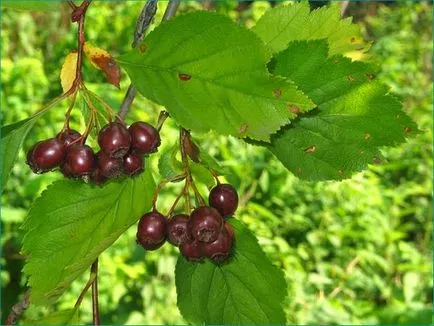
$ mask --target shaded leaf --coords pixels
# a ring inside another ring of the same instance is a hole
[[[170,179],[184,173],[183,172],[183,167],[181,161],[177,160],[177,155],[179,152],[179,148],[177,143],[175,146],[167,148],[161,153],[158,164],[159,174],[165,179]]]
[[[261,140],[269,140],[269,136],[296,116],[288,107],[296,105],[302,113],[313,107],[313,103],[289,81],[271,76],[265,67],[272,56],[259,38],[252,32],[236,24],[227,17],[210,12],[198,11],[177,17],[161,24],[147,36],[142,46],[116,59],[127,72],[140,93],[155,102],[164,106],[181,126],[194,131],[205,132],[211,129],[225,135],[229,134],[241,137],[249,137]]]
[[[64,180],[58,181],[49,186],[34,203],[26,220],[23,225],[25,233],[22,250],[28,258],[23,270],[29,278],[29,284],[32,288],[31,299],[32,304],[41,305],[53,303],[79,275],[86,271],[96,258],[136,221],[150,207],[155,185],[151,174],[148,170],[136,177],[110,182],[102,188],[71,180]]]
[[[28,325],[47,325],[54,324],[59,325],[72,324],[74,325],[79,324],[78,311],[77,309],[69,309],[61,311],[54,312],[40,319],[36,320],[24,320],[21,324]]]
[[[39,1],[17,0],[1,0],[1,8],[30,11],[56,11],[61,9],[61,1]]]
[[[196,324],[286,324],[285,315],[281,305],[287,293],[285,280],[282,272],[272,265],[258,244],[255,238],[246,227],[236,220],[231,219],[231,223],[235,232],[236,242],[234,250],[234,255],[228,263],[221,265],[217,265],[209,261],[202,263],[190,263],[180,255],[176,267],[176,281],[178,304],[181,313],[187,321]]]

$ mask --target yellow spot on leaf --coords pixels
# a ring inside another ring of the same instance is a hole
[[[282,90],[280,89],[275,89],[273,90],[273,94],[276,98],[280,98],[282,94]]]
[[[314,145],[307,147],[304,151],[307,153],[312,153],[316,151],[316,146]]]
[[[72,86],[74,79],[75,81],[76,73],[78,55],[77,52],[70,52],[66,57],[62,66],[60,74],[60,78],[62,87],[64,93],[68,91]]]
[[[367,140],[371,138],[371,134],[370,133],[366,133],[364,136],[364,139]]]
[[[246,132],[248,128],[248,125],[244,123],[242,124],[241,124],[239,129],[240,133],[241,134],[247,133]]]

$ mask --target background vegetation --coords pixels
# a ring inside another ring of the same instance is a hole
[[[400,147],[384,150],[385,161],[346,181],[314,183],[301,181],[292,175],[268,152],[245,144],[232,137],[201,136],[203,146],[228,168],[227,180],[239,189],[241,204],[237,214],[257,236],[261,244],[274,263],[285,271],[288,283],[288,297],[285,306],[289,323],[338,323],[342,324],[381,323],[431,323],[432,283],[432,95],[432,5],[428,3],[397,2],[393,3],[351,3],[347,11],[363,27],[366,39],[374,42],[370,53],[383,69],[380,77],[403,102],[406,110],[423,132]],[[59,74],[63,58],[75,45],[75,34],[69,22],[68,10],[38,13],[3,10],[1,36],[1,114],[2,124],[8,124],[25,118],[61,92]],[[146,253],[134,243],[134,226],[100,257],[100,302],[103,323],[138,324],[185,323],[177,310],[173,271],[178,253],[169,245],[155,253]],[[25,155],[23,150],[1,199],[2,213],[1,257],[2,321],[6,318],[12,304],[18,301],[25,289],[26,280],[20,274],[25,259],[20,254],[21,233],[19,227],[33,201],[46,186],[61,176],[57,173],[35,176],[25,164]],[[138,1],[127,2],[95,3],[89,11],[86,34],[90,41],[116,55],[129,49],[136,18],[143,3]],[[244,3],[207,1],[203,4],[192,2],[183,3],[180,10],[192,10],[208,6],[250,26],[271,5],[267,2]],[[129,83],[125,75],[119,90],[103,82],[102,74],[92,69],[85,69],[87,84],[117,108]],[[38,123],[25,143],[25,150],[38,140],[53,136],[61,128],[65,107],[58,107]],[[159,108],[142,98],[137,98],[128,117],[130,121],[138,119],[155,122]],[[83,275],[62,298],[55,309],[71,308],[87,277]],[[176,141],[177,133],[172,120],[163,129],[163,149]],[[81,321],[90,322],[91,302],[87,297],[81,309]],[[25,316],[34,318],[46,313],[47,309],[31,307]],[[175,193],[171,187],[160,201],[161,206],[173,201]],[[161,19],[165,3],[158,10],[156,22]],[[80,124],[80,113],[75,116],[75,123]],[[147,167],[155,170],[155,159]]]

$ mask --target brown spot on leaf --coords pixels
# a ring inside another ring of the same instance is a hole
[[[405,127],[404,130],[405,133],[409,133],[412,132],[412,128],[410,127]]]
[[[280,98],[282,94],[282,90],[280,89],[275,89],[273,90],[273,94],[276,98]]]
[[[350,75],[350,77],[349,75],[347,79],[351,82],[356,80],[355,79],[354,77]]]
[[[183,73],[178,73],[178,75],[179,79],[183,81],[187,81],[191,79],[191,75],[190,75]]]
[[[381,158],[378,156],[374,156],[373,159],[373,163],[376,164],[381,164]]]
[[[371,138],[371,134],[370,133],[366,133],[364,136],[365,141],[366,140],[369,140]]]
[[[362,149],[360,152],[360,155],[363,155],[364,153],[364,151]]]
[[[339,169],[338,172],[340,175],[343,175],[344,171],[343,169]]]
[[[336,59],[332,62],[335,64],[338,64],[339,62],[340,61]]]
[[[399,115],[398,113],[395,118],[398,119],[401,117],[400,113]]]
[[[308,147],[304,150],[305,152],[306,153],[312,153],[316,151],[316,147],[317,146],[313,145]]]
[[[375,74],[371,73],[366,73],[367,78],[370,80],[374,80],[376,78]]]
[[[146,50],[147,49],[147,45],[143,43],[141,45],[140,43],[139,49],[141,53],[144,53]]]
[[[300,168],[297,168],[296,172],[299,174],[303,174],[303,169],[299,167]]]
[[[248,128],[248,125],[244,123],[242,125],[241,123],[239,130],[240,134],[245,134]]]
[[[354,38],[353,36],[350,41],[352,42],[350,43],[354,43],[356,40],[355,36]]]
[[[296,114],[296,115],[301,113],[301,111],[297,106],[289,104],[288,107],[288,108],[292,113]]]

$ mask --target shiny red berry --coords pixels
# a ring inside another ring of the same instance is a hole
[[[238,195],[234,187],[229,184],[219,184],[210,191],[209,198],[209,205],[215,208],[219,211],[222,216],[229,216],[233,214],[236,210],[238,206]]]
[[[223,225],[223,219],[219,213],[215,208],[203,206],[194,210],[191,215],[188,222],[188,228],[193,238],[199,241],[204,242],[212,242],[216,240],[220,233],[222,229]]]
[[[97,185],[102,185],[106,182],[108,178],[101,174],[101,172],[99,168],[96,168],[92,173],[90,178],[93,183]]]
[[[122,158],[114,158],[109,156],[105,153],[101,151],[97,153],[97,164],[99,171],[100,174],[105,177],[110,179],[119,177],[122,173],[123,167],[123,162]]]
[[[49,171],[56,167],[61,163],[64,158],[65,152],[65,147],[63,143],[56,138],[52,138],[39,142],[32,147],[27,154],[27,163],[34,173],[41,173]]]
[[[123,170],[126,175],[132,176],[136,175],[140,173],[144,170],[143,157],[139,154],[135,152],[130,152],[124,157],[123,162]]]
[[[167,238],[168,242],[175,246],[178,246],[183,243],[192,239],[189,235],[188,229],[187,225],[189,220],[188,215],[182,214],[178,214],[180,215],[176,215],[169,219],[168,223],[167,234]]]
[[[161,143],[159,133],[153,126],[145,122],[137,121],[132,124],[128,129],[131,136],[132,144],[132,148],[133,148],[143,154],[147,154],[155,152]]]
[[[98,136],[98,142],[101,150],[111,157],[117,158],[121,158],[125,156],[128,152],[130,148],[131,144],[131,137],[128,131],[124,125],[118,122],[111,122],[102,128]]]
[[[230,255],[233,243],[233,239],[227,230],[223,228],[217,239],[215,241],[208,243],[202,243],[202,254],[217,263],[221,263],[228,259]]]
[[[61,168],[63,173],[68,176],[73,177],[81,177],[91,175],[95,168],[96,162],[95,155],[91,147],[83,144],[77,143],[70,146],[67,150],[65,160]]]
[[[182,255],[188,260],[194,262],[200,262],[203,260],[203,256],[201,250],[201,243],[196,240],[191,240],[181,244],[179,248]]]
[[[163,215],[156,211],[152,211],[142,216],[140,220],[138,225],[137,236],[137,241],[144,249],[149,250],[155,250],[161,247],[164,243],[166,239],[167,231],[167,220]]]
[[[62,131],[58,134],[57,134],[56,138],[63,142],[66,147],[70,146],[71,144],[72,143],[78,140],[81,136],[81,135],[78,131],[71,129],[67,129],[63,131]]]

